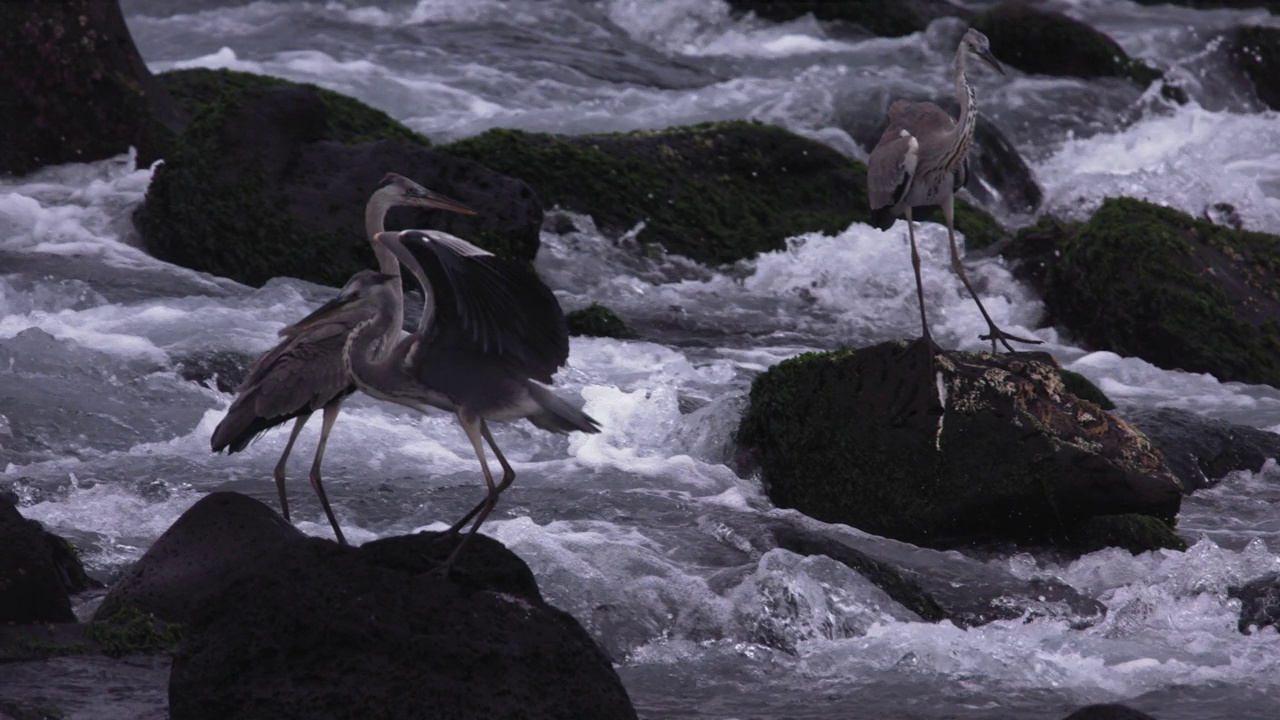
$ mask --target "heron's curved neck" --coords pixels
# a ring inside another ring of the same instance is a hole
[[[394,204],[376,192],[367,203],[365,217],[366,236],[372,246],[379,265],[379,271],[385,274],[401,276],[400,264],[394,254],[387,248],[372,241],[375,235],[385,230],[385,215]],[[394,285],[395,297],[394,317],[385,336],[392,339],[397,338],[403,324],[403,289],[398,283]]]
[[[378,310],[374,316],[359,323],[348,334],[343,351],[343,360],[346,371],[361,389],[367,391],[392,363],[390,356],[398,338],[399,325],[392,309],[383,307]]]
[[[962,159],[973,136],[978,111],[975,89],[967,83],[966,73],[967,52],[963,41],[955,57],[954,72],[955,94],[960,107],[960,116],[951,134],[949,149],[953,151],[946,156],[957,158],[956,165]]]

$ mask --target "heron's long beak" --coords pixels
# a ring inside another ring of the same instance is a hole
[[[467,215],[475,215],[477,212],[460,202],[429,190],[425,190],[423,195],[411,198],[410,204],[425,207],[439,209]]]
[[[977,57],[1001,74],[1006,74],[1002,66],[999,62],[989,50],[983,50],[975,53]]]
[[[311,313],[297,322],[279,331],[279,335],[283,337],[309,328],[331,317],[354,302],[357,296],[353,293],[344,292],[317,308]]]

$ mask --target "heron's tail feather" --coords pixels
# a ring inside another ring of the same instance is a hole
[[[216,453],[221,452],[225,449],[229,454],[244,450],[254,439],[267,430],[278,425],[280,421],[262,418],[252,411],[252,403],[234,404],[215,429],[211,437],[211,450]]]
[[[875,227],[881,230],[889,230],[895,223],[897,218],[892,210],[892,205],[872,210],[870,224]]]
[[[548,389],[530,381],[529,386],[530,395],[541,408],[541,412],[536,413],[527,418],[537,427],[551,432],[566,434],[573,431],[579,431],[587,433],[598,433],[601,425],[588,415],[576,408]]]

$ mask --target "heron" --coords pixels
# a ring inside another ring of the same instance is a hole
[[[967,59],[972,56],[1003,75],[1005,71],[990,50],[988,38],[978,30],[969,28],[961,38],[954,63],[955,93],[960,106],[959,123],[934,103],[897,100],[890,105],[888,127],[871,153],[868,162],[868,195],[872,211],[872,224],[883,230],[889,229],[899,216],[906,218],[922,326],[922,339],[929,353],[931,366],[933,344],[926,316],[918,250],[914,236],[912,208],[937,205],[941,206],[949,237],[951,266],[973,298],[989,327],[989,333],[979,338],[991,341],[994,353],[998,342],[1011,352],[1016,352],[1009,341],[1040,345],[1040,340],[1019,337],[1001,330],[991,318],[968,279],[960,258],[954,232],[954,195],[967,182],[969,171],[968,154],[977,118],[976,92],[966,78]]]
[[[337,296],[298,324],[300,328],[353,323],[342,352],[347,371],[362,393],[423,412],[434,408],[453,413],[470,442],[481,467],[487,493],[485,498],[442,536],[454,538],[474,516],[474,524],[437,571],[446,576],[463,547],[473,537],[516,476],[489,429],[489,422],[511,422],[525,417],[537,428],[562,435],[571,432],[598,433],[599,423],[544,386],[567,360],[569,351],[567,322],[555,296],[531,269],[496,256],[460,238],[439,231],[407,230],[375,234],[375,244],[387,248],[413,275],[424,292],[424,308],[417,329],[392,346],[380,341],[399,320],[395,307],[397,277],[372,271],[358,271]],[[502,469],[502,478],[496,484],[484,452],[486,442]]]
[[[342,402],[357,389],[345,367],[342,351],[348,332],[361,318],[350,316],[331,323],[287,326],[279,331],[280,343],[254,360],[228,411],[211,436],[211,451],[236,453],[265,432],[294,419],[294,426],[273,473],[284,519],[291,520],[285,487],[286,462],[303,427],[316,410],[322,410],[322,426],[309,476],[310,482],[340,544],[347,544],[321,482],[320,470],[328,437],[339,414]],[[399,174],[387,173],[367,201],[365,213],[366,232],[383,274],[400,277],[399,261],[385,246],[372,242],[377,233],[384,231],[385,215],[393,206],[416,206],[474,215],[474,211],[461,203],[434,192]],[[401,286],[392,283],[388,322],[376,344],[391,346],[399,337],[403,320],[403,298]]]

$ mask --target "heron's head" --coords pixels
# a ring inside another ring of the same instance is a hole
[[[474,216],[475,211],[460,202],[436,193],[401,175],[394,173],[387,173],[383,178],[373,196],[375,200],[386,207],[401,205],[434,208]]]
[[[977,30],[970,27],[963,37],[961,42],[966,51],[1001,74],[1005,74],[1005,72],[990,50],[990,44],[986,35]]]
[[[335,297],[292,326],[287,330],[294,331],[304,330],[312,326],[337,320],[351,319],[353,323],[368,318],[380,308],[387,307],[396,302],[395,289],[401,280],[399,275],[387,274],[371,270],[361,270],[352,276]]]

